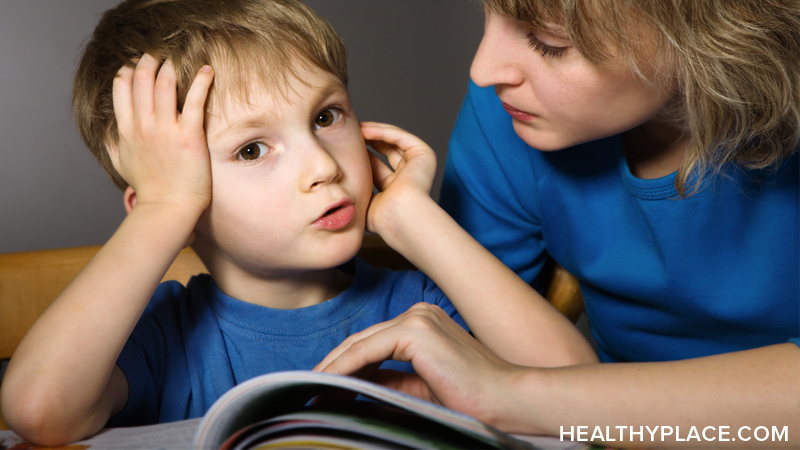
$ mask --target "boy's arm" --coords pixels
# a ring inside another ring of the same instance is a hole
[[[190,241],[196,222],[210,201],[210,166],[203,128],[206,96],[214,74],[207,66],[199,72],[188,94],[182,115],[177,113],[175,73],[169,62],[162,66],[149,55],[144,55],[135,69],[122,68],[114,82],[114,107],[120,136],[118,147],[110,152],[115,168],[131,186],[125,193],[128,215],[114,235],[36,322],[20,344],[9,364],[0,395],[3,415],[9,426],[24,438],[41,445],[56,445],[81,439],[101,429],[111,417],[125,406],[128,395],[127,380],[115,362],[156,287],[180,250]]]
[[[463,230],[429,195],[436,169],[435,155],[428,146],[413,135],[390,125],[363,122],[362,131],[368,144],[387,157],[393,171],[374,158],[372,166],[376,185],[382,192],[373,197],[368,214],[368,229],[378,233],[391,246],[434,280],[447,295],[479,340],[503,359],[518,365],[544,367],[597,362],[597,357],[579,331],[559,312],[526,283]]]

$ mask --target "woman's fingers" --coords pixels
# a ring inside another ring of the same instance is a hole
[[[385,369],[382,369],[377,371],[368,379],[373,382],[395,390],[400,391],[418,398],[431,402],[442,404],[438,400],[432,393],[423,379],[418,374]]]
[[[418,303],[394,319],[374,325],[349,337],[326,357],[314,370],[319,371],[347,374],[355,373],[364,367],[391,359],[404,362],[412,362],[414,355],[414,349],[408,346],[416,343],[416,339],[423,335],[427,335],[429,330],[433,329],[432,322],[437,322],[436,315],[440,312],[450,319],[444,311],[437,306],[424,303]]]
[[[403,319],[409,312],[405,312],[394,319],[376,324],[350,336],[330,352],[313,370],[316,371],[323,371],[330,363],[336,359],[354,343],[380,331],[392,326]]]
[[[397,318],[356,335],[349,339],[314,370],[349,375],[366,375],[371,368],[387,359],[409,362],[413,365],[416,375],[401,374],[378,371],[370,379],[378,383],[480,418],[487,418],[487,400],[499,398],[498,386],[508,382],[516,367],[498,357],[470,335],[437,306],[426,304],[417,304]]]

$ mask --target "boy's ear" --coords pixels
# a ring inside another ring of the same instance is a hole
[[[137,200],[136,194],[134,190],[131,186],[128,186],[124,192],[123,197],[124,195],[124,203],[126,211],[129,214],[132,210],[136,204]]]
[[[111,162],[114,169],[119,173],[120,169],[119,156],[119,152],[118,145],[111,138],[107,138],[105,142],[105,149],[109,157]]]

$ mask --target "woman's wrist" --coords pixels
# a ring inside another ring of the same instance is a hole
[[[492,380],[490,390],[486,398],[491,400],[486,402],[488,407],[482,420],[487,423],[505,432],[521,434],[545,434],[546,430],[540,426],[541,420],[539,414],[546,411],[544,405],[548,404],[544,397],[549,383],[548,369],[514,366],[510,369],[503,369],[503,373],[493,379],[486,378]]]

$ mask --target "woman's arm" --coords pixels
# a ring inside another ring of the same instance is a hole
[[[590,440],[597,426],[609,445],[616,447],[716,446],[722,448],[758,445],[770,448],[799,446],[800,441],[800,349],[794,344],[782,344],[751,350],[681,361],[653,363],[599,364],[549,368],[532,368],[513,365],[498,357],[462,330],[439,309],[419,304],[396,319],[372,327],[349,338],[314,369],[332,373],[361,375],[385,385],[468,414],[507,432],[554,435],[569,440]],[[386,359],[412,362],[416,375],[379,372],[373,376],[370,370]],[[771,439],[761,442],[766,432],[753,433],[759,425],[769,429]],[[772,441],[773,428],[779,433],[782,440]],[[684,441],[693,430],[700,438]]]

